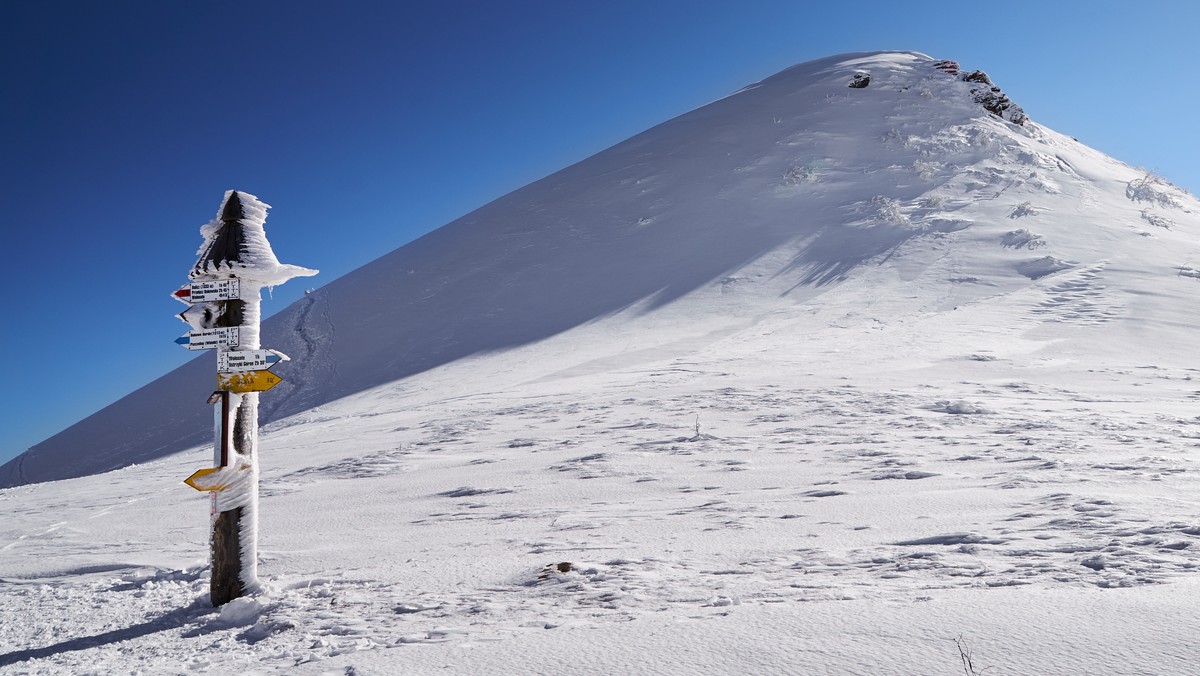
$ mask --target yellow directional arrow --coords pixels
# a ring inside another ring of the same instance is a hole
[[[260,370],[235,373],[217,373],[217,389],[238,393],[257,392],[267,391],[282,381],[281,377],[267,370]]]
[[[222,491],[244,479],[246,475],[239,474],[250,469],[252,465],[242,464],[231,467],[217,467],[200,469],[187,478],[184,482],[198,491]]]

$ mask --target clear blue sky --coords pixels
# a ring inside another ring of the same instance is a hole
[[[648,128],[797,63],[842,52],[911,49],[985,70],[1033,119],[1132,164],[1152,168],[1193,193],[1200,192],[1197,86],[1191,81],[1199,50],[1200,5],[1189,1],[952,3],[725,1],[311,2],[307,1],[171,2],[24,1],[0,6],[0,137],[3,257],[0,273],[4,403],[0,411],[0,463],[179,365],[192,356],[171,342],[187,328],[173,316],[183,308],[167,295],[184,281],[200,241],[197,227],[214,215],[225,189],[245,189],[273,205],[267,230],[281,261],[321,269],[321,276],[280,286],[264,307],[268,315],[283,308],[310,286],[319,286],[499,196]]]

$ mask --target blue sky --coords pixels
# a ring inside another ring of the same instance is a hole
[[[1200,7],[1190,2],[825,3],[787,2],[438,2],[77,2],[5,3],[0,9],[0,156],[4,265],[0,267],[5,404],[0,411],[0,463],[178,366],[192,356],[172,342],[187,328],[173,316],[183,308],[167,295],[182,283],[200,242],[198,227],[214,215],[226,188],[246,190],[274,206],[266,227],[281,261],[321,269],[321,276],[278,287],[263,308],[271,315],[301,295],[479,206],[656,124],[797,63],[838,53],[890,49],[916,50],[986,71],[1033,119],[1131,164],[1145,166],[1195,193],[1200,191],[1195,113],[1200,103],[1190,76],[1199,55]]]

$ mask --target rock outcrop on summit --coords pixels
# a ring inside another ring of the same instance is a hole
[[[1028,118],[1021,107],[1010,100],[999,87],[994,84],[985,72],[977,70],[962,76],[963,81],[981,85],[972,89],[975,100],[991,113],[1015,124],[1024,125]]]

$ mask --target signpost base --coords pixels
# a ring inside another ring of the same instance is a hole
[[[239,537],[241,528],[242,508],[219,513],[213,527],[212,536],[212,566],[210,588],[210,599],[213,606],[220,606],[245,594],[241,580],[241,557],[239,543]]]

